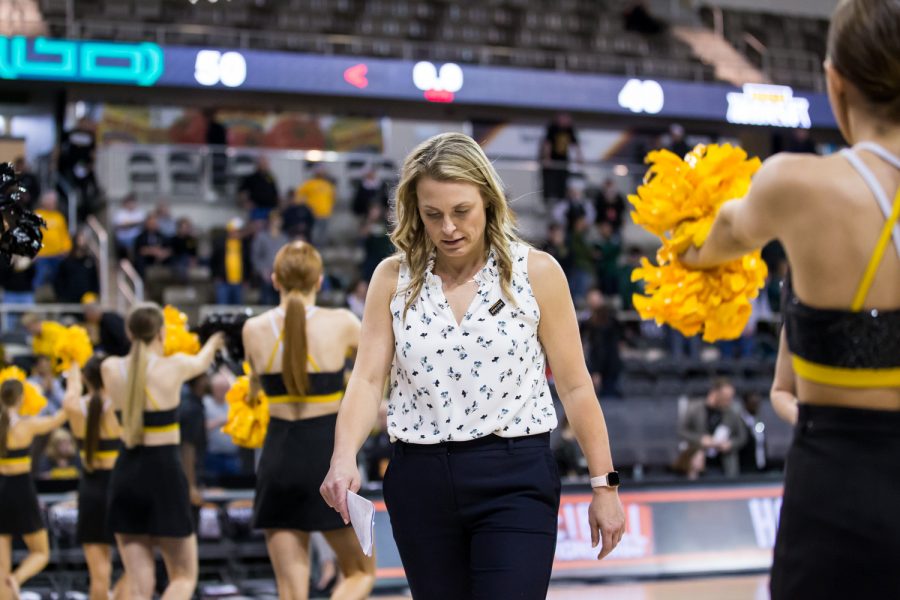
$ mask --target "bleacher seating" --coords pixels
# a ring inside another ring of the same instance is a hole
[[[289,0],[284,2],[245,0],[212,3],[175,0],[85,0],[74,4],[74,23],[67,21],[66,6],[54,0],[41,0],[40,4],[51,35],[120,40],[160,40],[173,44],[250,47],[265,49],[423,59],[547,69],[628,74],[634,76],[714,80],[713,69],[693,57],[688,47],[666,32],[649,36],[624,30],[622,12],[625,4],[617,0],[492,0],[486,4],[403,0]]]
[[[824,82],[821,72],[821,65],[825,58],[827,40],[828,20],[795,16],[788,18],[782,15],[728,9],[722,11],[723,35],[733,46],[744,53],[748,59],[767,74],[774,83],[794,86],[803,89],[824,90]],[[762,53],[748,46],[746,35],[751,36],[760,42],[765,49]],[[714,26],[713,11],[707,9],[700,12],[709,28]]]

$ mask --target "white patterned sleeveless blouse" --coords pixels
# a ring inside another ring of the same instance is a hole
[[[557,427],[557,418],[546,378],[544,350],[538,338],[540,313],[527,273],[529,246],[515,241],[511,246],[513,264],[512,299],[503,296],[495,254],[492,248],[485,266],[476,274],[477,292],[460,323],[456,319],[443,292],[441,279],[433,273],[434,257],[428,264],[425,282],[418,298],[411,305],[404,319],[403,313],[410,279],[407,262],[401,261],[397,291],[391,302],[395,350],[391,373],[388,413],[388,432],[392,440],[423,444],[470,440],[493,434],[503,437],[527,436],[547,432]]]

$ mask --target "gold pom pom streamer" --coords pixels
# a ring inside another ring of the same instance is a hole
[[[23,416],[35,416],[39,414],[47,404],[47,400],[36,386],[27,381],[25,372],[15,366],[10,366],[0,370],[0,384],[7,380],[17,380],[23,384],[24,394],[22,404],[19,410],[19,414]]]
[[[255,402],[251,403],[249,397],[250,385],[249,376],[245,375],[237,378],[226,394],[226,398],[229,408],[226,424],[222,427],[222,432],[230,436],[235,445],[246,448],[258,448],[262,447],[266,434],[269,421],[269,415],[268,400],[265,394],[259,391]]]
[[[46,320],[41,322],[40,333],[33,338],[32,345],[32,349],[35,355],[52,357],[53,359],[57,340],[60,336],[64,334],[66,327],[59,323],[52,321]]]
[[[57,373],[66,372],[74,362],[80,367],[83,367],[93,354],[94,349],[87,331],[79,325],[73,325],[66,328],[56,336],[53,348],[54,367]]]
[[[164,355],[169,356],[178,353],[182,353],[194,355],[198,353],[201,347],[197,334],[191,333],[188,327],[188,320],[186,315],[171,305],[167,305],[163,310],[165,332],[164,343]]]
[[[657,254],[657,267],[646,259],[632,272],[631,280],[644,282],[646,296],[634,294],[633,303],[641,318],[669,325],[688,337],[702,333],[706,342],[740,337],[752,312],[750,301],[765,283],[767,269],[759,250],[713,269],[692,270],[680,263],[677,257],[691,246],[700,246],[707,239],[716,215],[724,202],[745,196],[749,189],[751,177],[761,165],[757,158],[748,159],[744,150],[727,145],[696,146],[683,160],[667,150],[648,153],[647,161],[651,166],[636,195],[630,195],[629,200],[635,208],[632,217],[635,222],[660,238],[662,245]]]

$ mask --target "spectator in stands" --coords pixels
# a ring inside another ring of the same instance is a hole
[[[388,225],[383,204],[371,204],[366,219],[360,230],[360,239],[365,254],[361,268],[361,277],[366,281],[370,280],[375,269],[382,260],[394,253],[394,248],[388,236]]]
[[[368,281],[365,279],[359,279],[350,287],[350,291],[346,298],[348,307],[357,317],[361,319],[363,315],[366,295],[368,290]]]
[[[205,373],[184,384],[178,409],[180,434],[180,457],[188,482],[193,521],[196,529],[199,523],[199,515],[203,500],[200,484],[204,476],[203,468],[207,445],[206,417],[203,399],[209,389],[209,378]]]
[[[214,478],[237,475],[240,471],[240,460],[238,454],[238,447],[232,442],[231,437],[220,430],[226,422],[229,408],[225,398],[231,384],[223,373],[216,373],[210,379],[210,385],[209,394],[203,396],[203,404],[207,434],[207,444],[204,462],[206,475]]]
[[[785,144],[785,152],[797,153],[818,154],[816,144],[811,137],[808,129],[798,128],[791,131]]]
[[[52,284],[59,266],[72,247],[72,241],[69,234],[67,219],[58,209],[58,197],[56,191],[47,191],[41,198],[39,207],[35,212],[47,222],[44,230],[43,245],[35,261],[36,270],[34,284],[36,289],[46,284]]]
[[[22,202],[27,209],[34,209],[41,196],[41,189],[39,177],[31,171],[24,157],[20,156],[15,159],[14,168],[19,180],[19,186],[25,190],[22,198]]]
[[[259,303],[263,305],[275,305],[279,303],[280,297],[272,281],[272,268],[275,256],[280,249],[289,242],[288,236],[283,231],[283,220],[281,214],[277,211],[271,211],[268,217],[267,228],[260,231],[254,236],[251,245],[251,260],[253,271],[260,281],[261,285],[261,291]]]
[[[580,216],[585,216],[589,224],[595,223],[597,216],[595,207],[589,199],[585,197],[585,183],[583,179],[573,179],[568,180],[566,198],[556,203],[553,208],[553,215],[554,221],[568,228],[569,228],[576,218]]]
[[[624,26],[626,30],[644,34],[653,35],[661,33],[667,29],[667,24],[663,21],[655,17],[650,13],[645,0],[631,0],[623,13]]]
[[[205,142],[210,148],[211,181],[214,188],[222,189],[227,182],[227,155],[225,151],[228,143],[226,127],[217,119],[217,111],[213,108],[207,108],[203,110],[203,115],[206,121],[206,127]]]
[[[561,428],[561,433],[554,451],[554,455],[560,474],[561,478],[572,477],[577,477],[588,473],[587,462],[580,447],[577,442],[574,431],[566,419]]]
[[[597,223],[601,223],[605,222],[611,225],[614,233],[618,234],[622,228],[626,207],[625,198],[619,190],[612,178],[606,178],[596,200],[596,207]]]
[[[352,204],[352,212],[363,220],[368,215],[370,206],[374,204],[382,205],[386,210],[388,203],[388,193],[387,186],[378,173],[376,167],[369,167],[361,180],[357,183]]]
[[[596,279],[601,292],[606,295],[611,296],[618,293],[619,274],[619,261],[622,249],[621,237],[615,231],[612,224],[608,222],[600,222],[596,229],[598,234],[594,244],[596,251]]]
[[[542,165],[543,193],[545,202],[550,205],[557,201],[565,198],[569,173],[569,162],[571,154],[575,154],[578,162],[583,162],[583,155],[577,139],[571,116],[566,113],[559,113],[547,127],[541,146],[540,156]]]
[[[640,248],[635,245],[627,249],[623,263],[619,266],[618,291],[621,301],[621,308],[624,310],[631,310],[634,308],[632,299],[634,294],[643,292],[643,285],[642,281],[634,282],[631,279],[631,274],[634,269],[640,267],[643,254]]]
[[[166,265],[172,254],[170,242],[159,230],[158,220],[155,214],[152,213],[146,217],[143,229],[135,240],[135,268],[142,277],[146,277],[146,271],[148,267],[154,267]]]
[[[765,471],[767,466],[766,443],[766,433],[765,426],[759,415],[762,399],[759,394],[752,392],[744,395],[738,411],[745,426],[748,441],[739,451],[740,472]]]
[[[84,304],[84,326],[91,338],[92,343],[96,352],[102,352],[109,356],[125,356],[130,352],[131,343],[126,332],[124,318],[115,311],[105,311],[99,302],[95,300]]]
[[[95,124],[88,118],[84,117],[79,120],[74,128],[62,134],[60,142],[58,160],[58,174],[66,183],[78,192],[80,203],[78,207],[78,219],[83,220],[89,214],[95,213],[99,207],[99,189],[96,181],[94,168],[96,147]]]
[[[680,332],[666,325],[664,327],[666,333],[665,335],[669,349],[671,358],[682,358],[687,357],[693,360],[699,360],[702,347],[702,342],[699,335],[687,337]]]
[[[182,217],[178,219],[175,236],[171,240],[171,248],[172,252],[171,263],[177,277],[183,280],[187,280],[189,271],[197,266],[198,262],[198,248],[199,246],[197,238],[194,234],[192,222],[189,217]]]
[[[160,233],[165,237],[170,239],[176,235],[177,227],[177,223],[174,217],[172,216],[170,203],[164,199],[159,199],[154,211],[156,216]]]
[[[590,228],[590,223],[585,215],[576,215],[570,226],[567,236],[568,268],[566,273],[568,280],[572,297],[577,306],[581,304],[587,291],[592,283],[596,254],[588,237]]]
[[[224,305],[239,305],[243,303],[243,284],[245,277],[251,273],[249,244],[244,241],[243,223],[240,219],[234,218],[227,223],[224,235],[217,236],[213,243],[213,250],[210,265],[215,283],[215,299],[217,304]]]
[[[139,206],[135,194],[129,194],[122,199],[121,205],[113,211],[112,222],[115,232],[115,238],[117,243],[118,255],[122,257],[127,257],[134,261],[134,246],[136,238],[140,235],[147,216],[146,211]]]
[[[60,380],[55,374],[53,369],[53,365],[49,357],[42,355],[36,356],[32,365],[28,381],[37,387],[47,400],[47,404],[42,411],[41,414],[49,416],[54,414],[60,410],[65,394],[65,390]]]
[[[59,428],[50,434],[48,443],[38,467],[39,477],[43,479],[64,480],[74,480],[79,478],[79,463],[75,441],[72,435],[67,429]]]
[[[91,293],[97,296],[100,292],[98,267],[95,259],[88,246],[86,230],[82,229],[75,234],[71,251],[61,264],[54,282],[54,288],[57,301],[63,303],[80,303],[85,294]]]
[[[284,231],[292,241],[299,239],[309,242],[311,238],[316,219],[310,207],[306,204],[306,199],[301,199],[298,203],[291,199],[282,213]]]
[[[670,140],[667,149],[674,153],[678,156],[683,158],[686,154],[690,152],[691,148],[685,140],[685,129],[679,124],[675,123],[670,126],[669,134]]]
[[[277,208],[279,199],[279,194],[276,180],[271,171],[269,160],[265,155],[260,155],[257,161],[257,170],[245,177],[240,184],[238,192],[241,199],[250,208],[250,220],[266,219],[270,211]]]
[[[587,314],[580,322],[581,341],[586,348],[585,352],[587,365],[596,391],[600,397],[621,397],[618,384],[622,366],[620,347],[622,336],[621,329],[612,309],[599,289],[594,288],[586,293]]]
[[[312,242],[317,245],[321,245],[327,240],[327,223],[332,215],[335,201],[335,187],[328,173],[327,167],[323,163],[318,163],[313,170],[313,176],[295,190],[295,203],[305,203],[310,209],[315,219],[312,235]]]
[[[564,270],[568,271],[569,251],[566,242],[565,231],[560,223],[551,222],[548,226],[546,240],[540,249],[549,254],[559,263]]]
[[[747,440],[746,427],[733,404],[735,393],[735,389],[727,379],[721,378],[715,380],[704,402],[693,402],[685,412],[679,425],[679,436],[685,446],[677,462],[677,467],[684,472],[690,480],[694,480],[709,467],[720,467],[727,477],[735,477],[740,473],[739,452]]]
[[[33,305],[35,300],[34,293],[34,284],[35,272],[34,261],[25,257],[13,256],[9,262],[0,260],[0,287],[3,291],[2,300],[3,304],[26,305]],[[14,329],[20,321],[20,314],[10,313],[7,317],[5,325],[8,330]]]

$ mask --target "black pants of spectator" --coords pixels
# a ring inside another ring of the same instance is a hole
[[[567,195],[567,188],[569,173],[568,169],[552,168],[544,168],[542,171],[543,195],[545,202],[565,199]]]
[[[491,436],[467,442],[421,445],[396,442],[385,477],[383,490],[394,536],[414,600],[542,600],[546,598],[555,550],[561,485],[556,463],[549,446],[549,433],[510,439]]]

